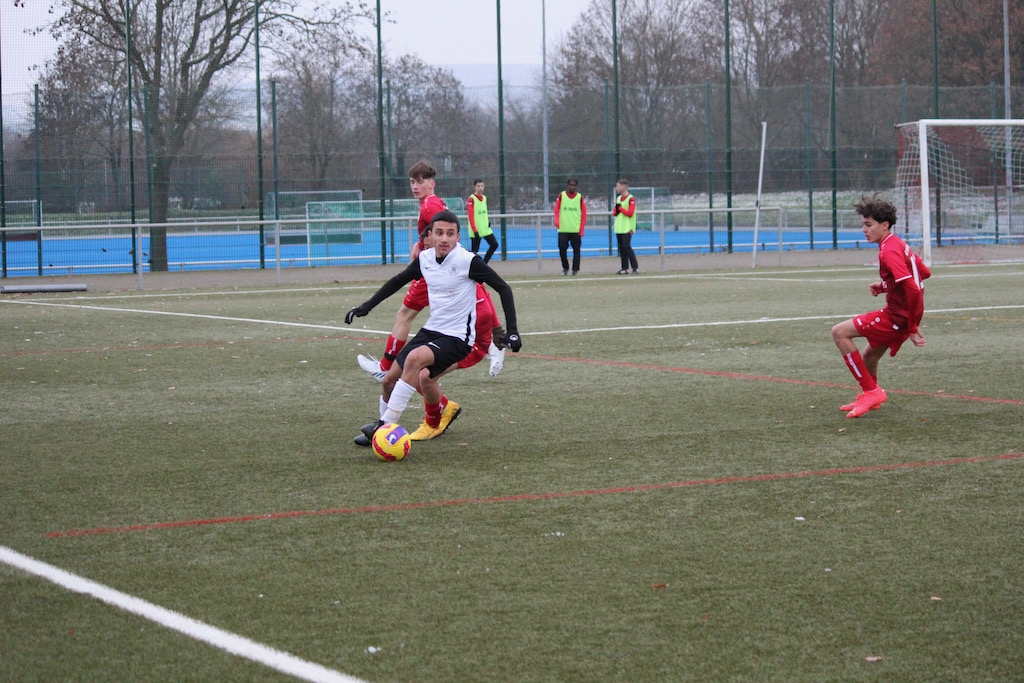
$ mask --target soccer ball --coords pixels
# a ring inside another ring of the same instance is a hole
[[[374,433],[372,439],[372,450],[382,461],[395,461],[402,460],[409,452],[411,445],[411,439],[406,429],[399,425],[386,423],[380,426]]]

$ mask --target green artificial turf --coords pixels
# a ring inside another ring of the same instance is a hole
[[[879,367],[889,403],[859,421],[836,410],[858,392],[829,335],[832,324],[883,304],[867,295],[870,268],[799,269],[513,281],[525,348],[492,380],[485,363],[442,379],[444,390],[464,411],[445,436],[416,444],[405,461],[384,464],[350,441],[376,414],[379,386],[355,365],[356,353],[379,353],[400,300],[390,300],[349,329],[341,319],[380,283],[323,288],[104,296],[34,295],[0,299],[0,544],[101,584],[365,681],[1018,680],[1024,677],[1023,578],[1024,373],[1020,371],[1024,310],[1019,266],[937,267],[927,287],[923,350],[908,345]],[[7,680],[289,680],[284,675],[0,563],[0,678]],[[411,430],[423,417],[415,400],[402,419]]]

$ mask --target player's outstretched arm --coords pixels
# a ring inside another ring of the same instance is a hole
[[[356,317],[362,317],[366,315],[381,302],[389,297],[411,281],[422,277],[418,258],[402,271],[390,279],[367,301],[353,308],[346,314],[345,319],[346,324],[351,324]]]
[[[469,274],[470,278],[477,282],[483,283],[489,286],[498,293],[501,300],[507,331],[505,339],[507,345],[514,353],[520,351],[522,344],[521,338],[518,332],[517,321],[513,295],[511,287],[488,265],[483,262],[482,258],[475,256],[470,263]]]

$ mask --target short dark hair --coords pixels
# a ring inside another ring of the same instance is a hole
[[[438,212],[433,216],[427,229],[428,231],[432,231],[435,223],[439,222],[454,223],[458,232],[459,230],[459,221],[457,215],[453,212],[447,209]]]
[[[408,175],[410,179],[431,179],[436,177],[436,169],[425,160],[420,160],[413,165],[409,170]]]
[[[616,181],[616,184],[620,184],[625,186],[627,187],[629,186],[629,182],[627,179],[621,178]]]
[[[483,183],[485,181],[481,179],[476,179],[472,182],[474,186],[479,183]]]
[[[574,183],[579,184],[578,179],[574,177],[570,177],[567,181],[567,185]]]
[[[888,222],[891,230],[896,226],[897,216],[897,211],[894,204],[880,197],[877,192],[872,196],[863,195],[854,210],[864,218],[871,218],[879,223]]]

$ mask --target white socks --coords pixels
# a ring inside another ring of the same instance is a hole
[[[412,397],[416,392],[415,388],[400,378],[392,391],[390,399],[386,405],[386,409],[382,412],[381,419],[387,423],[397,423]]]

